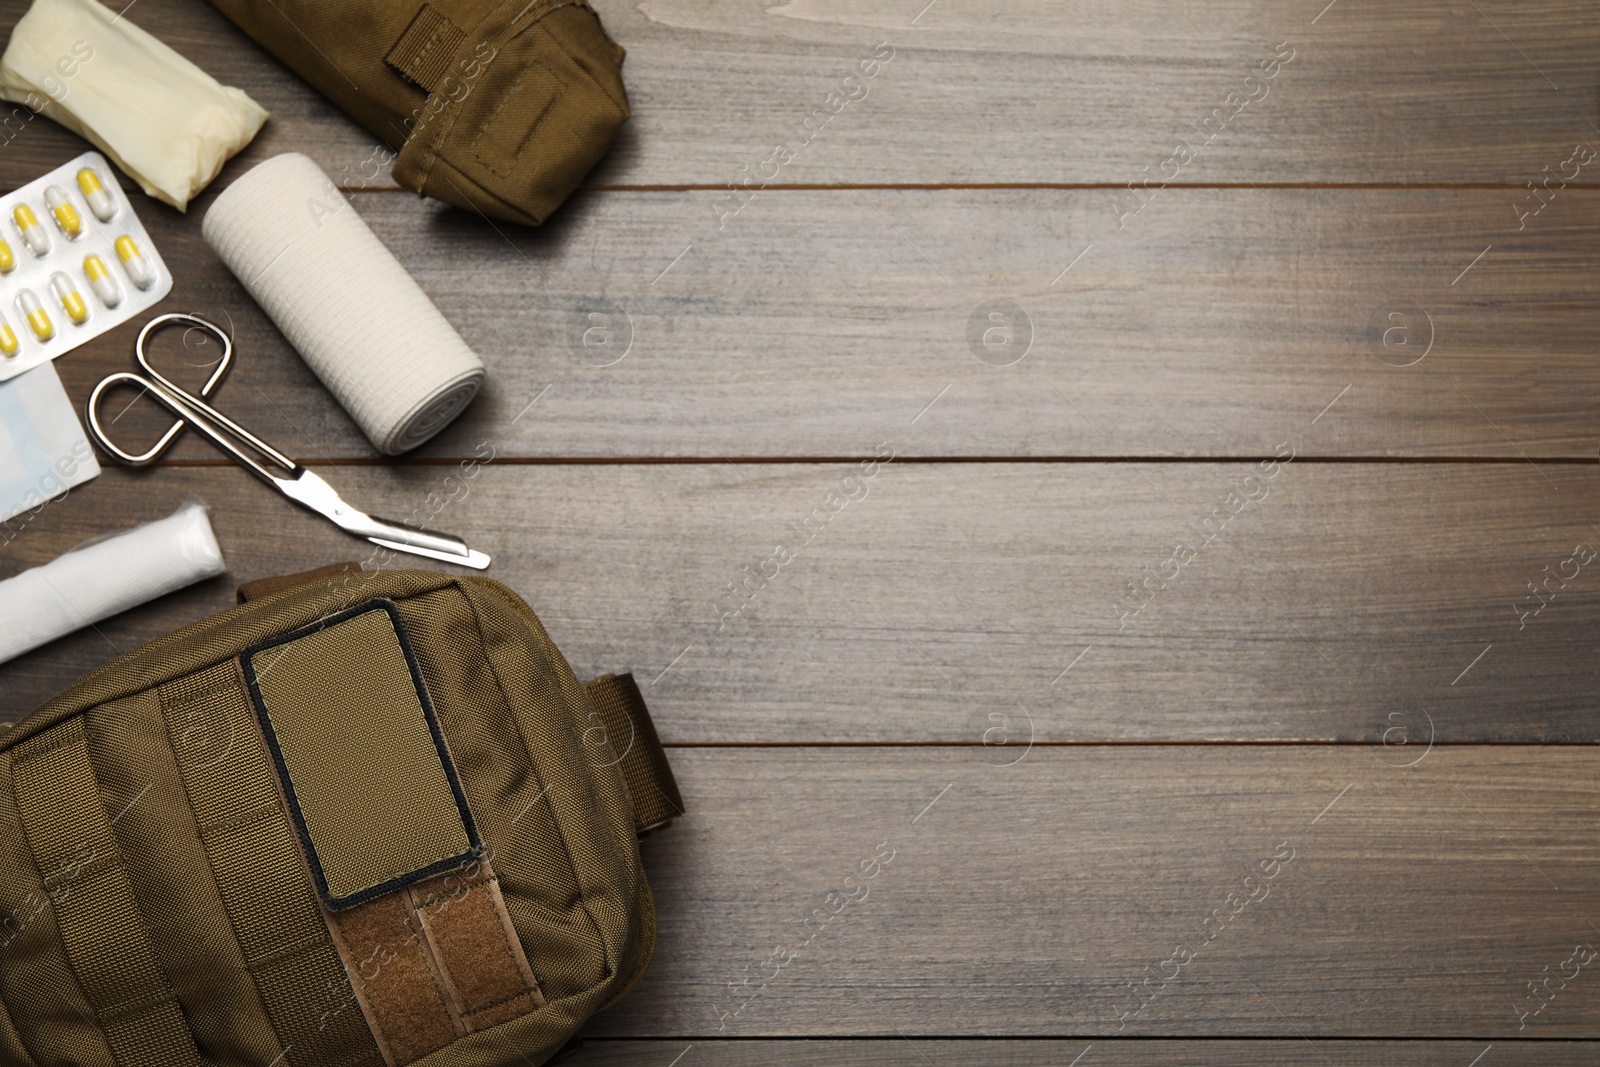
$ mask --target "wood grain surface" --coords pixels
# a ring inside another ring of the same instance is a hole
[[[610,157],[590,179],[602,185],[706,185],[722,190],[757,173],[779,143],[796,150],[773,184],[1107,184],[1120,187],[1149,175],[1181,183],[1489,183],[1521,188],[1563,160],[1573,143],[1593,140],[1600,28],[1583,0],[1387,3],[1218,0],[1182,5],[1084,0],[881,0],[597,0],[606,27],[629,50],[624,70],[634,114]],[[129,16],[223,82],[243,88],[273,114],[262,135],[222,178],[278,151],[304,151],[340,180],[363,184],[374,139],[199,0],[141,0]],[[861,61],[887,44],[894,56],[869,79],[860,78]],[[64,133],[29,130],[25,145],[77,143]],[[1181,141],[1196,155],[1175,174],[1161,167]],[[0,12],[7,26],[26,8],[24,0],[5,0]],[[1261,64],[1279,54],[1293,57],[1265,80]],[[808,137],[802,124],[819,108],[828,116]]]
[[[544,228],[501,227],[396,190],[369,136],[199,0],[141,0],[126,16],[273,112],[263,132],[183,215],[133,195],[178,284],[161,309],[198,311],[232,330],[240,359],[218,405],[321,473],[360,508],[464,535],[536,609],[579,674],[634,670],[669,746],[690,814],[643,845],[662,923],[657,961],[639,990],[594,1020],[582,1064],[1391,1064],[1462,1067],[1591,1064],[1600,1028],[1595,861],[1600,499],[1595,343],[1600,295],[1600,163],[1554,180],[1577,146],[1600,148],[1600,19],[1579,0],[1111,2],[1107,0],[594,0],[621,44],[634,116],[584,189]],[[286,150],[318,161],[489,365],[489,387],[456,425],[416,455],[382,461],[198,236],[204,210],[246,168]],[[0,666],[0,721],[11,721],[115,654],[231,605],[235,583],[346,559],[409,566],[302,513],[192,439],[152,471],[116,470],[0,530],[0,579],[198,496],[208,502],[231,571]],[[0,188],[13,188],[84,151],[84,143],[41,118],[6,130]],[[73,402],[131,360],[132,322],[57,362]],[[216,351],[167,339],[160,361],[184,382],[203,376]],[[116,423],[133,441],[160,431],[157,415],[134,403]],[[0,29],[21,16],[26,0],[0,0]],[[467,480],[458,461],[493,457]]]
[[[1388,740],[1399,763],[1436,740],[1600,740],[1594,712],[1600,578],[1574,548],[1600,549],[1600,468],[1585,466],[1527,464],[1278,464],[1272,477],[1246,464],[928,464],[890,460],[865,477],[860,464],[530,465],[491,462],[465,483],[456,465],[319,467],[357,507],[451,531],[495,557],[489,574],[528,598],[579,672],[636,671],[669,742],[1021,742],[1089,740]],[[239,469],[229,466],[110,472],[42,512],[0,551],[0,574],[12,574],[104,529],[163,516],[191,494],[206,500],[233,573],[69,638],[7,666],[0,707],[13,717],[120,650],[231,606],[234,583],[352,558],[409,567],[286,502]],[[1174,561],[1178,543],[1195,553],[1185,564]],[[771,560],[781,544],[793,560]]]
[[[580,1064],[589,1067],[648,1065],[654,1067],[833,1067],[838,1064],[870,1063],[890,1067],[1118,1067],[1157,1063],[1182,1067],[1370,1067],[1468,1067],[1475,1055],[1493,1049],[1480,1063],[1481,1067],[1586,1067],[1592,1062],[1593,1048],[1586,1042],[1536,1041],[1376,1041],[1280,1039],[1234,1040],[1141,1040],[1095,1039],[986,1040],[912,1039],[897,1036],[878,1039],[828,1040],[809,1039],[732,1041],[701,1038],[694,1041],[634,1039],[587,1039]]]
[[[543,230],[510,230],[397,195],[359,195],[356,207],[489,365],[489,388],[422,456],[462,457],[488,435],[508,457],[861,457],[890,433],[906,454],[934,456],[1260,457],[1337,400],[1299,445],[1308,456],[1596,457],[1594,309],[1600,302],[1600,193],[1571,191],[1518,234],[1509,192],[1498,190],[1173,190],[1119,230],[1105,190],[791,191],[755,202],[721,234],[705,225],[715,193],[589,193]],[[152,204],[145,213],[179,283],[168,303],[232,328],[240,358],[218,404],[243,423],[305,459],[375,456],[371,447],[198,235],[197,221]],[[138,324],[126,324],[57,363],[71,395],[81,403],[100,376],[127,363]],[[213,350],[185,351],[169,336],[166,365],[199,381]],[[174,455],[207,459],[215,454],[198,439]]]
[[[673,753],[690,816],[643,847],[662,918],[660,949],[649,974],[628,1000],[592,1023],[599,1035],[683,1036],[836,1035],[1219,1036],[1569,1038],[1594,1034],[1600,1006],[1574,948],[1600,940],[1591,920],[1600,874],[1589,831],[1600,811],[1593,750],[1477,747],[1441,749],[1410,769],[1385,766],[1377,748],[1160,746],[1035,750],[1008,767],[981,748],[692,749]]]

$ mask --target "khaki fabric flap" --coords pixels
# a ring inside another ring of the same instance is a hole
[[[330,910],[342,910],[468,863],[481,852],[481,842],[394,602],[377,599],[327,618],[307,628],[249,648],[240,656],[245,678],[320,896]]]

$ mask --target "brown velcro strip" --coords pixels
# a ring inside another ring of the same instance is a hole
[[[424,2],[410,24],[385,57],[385,62],[401,76],[430,93],[436,91],[449,70],[452,60],[465,38],[465,33],[438,10]]]
[[[504,1022],[542,1006],[543,1000],[530,966],[507,913],[498,881],[489,877],[427,899],[421,892],[423,884],[410,889],[418,919],[437,958],[452,1007],[470,1033]]]
[[[425,940],[412,925],[413,914],[406,894],[395,892],[339,913],[326,913],[356,995],[386,1061],[392,1067],[411,1063],[462,1035],[446,1003]]]
[[[530,965],[513,928],[497,881],[485,860],[463,871],[446,873],[344,911],[324,913],[339,948],[363,1013],[389,1067],[403,1067],[460,1037],[528,1013],[544,1004]]]
[[[634,811],[636,827],[640,834],[663,827],[685,811],[681,794],[639,688],[631,674],[605,674],[585,683],[585,688],[598,713],[613,760],[618,768]],[[600,733],[592,730],[584,733],[586,744]]]

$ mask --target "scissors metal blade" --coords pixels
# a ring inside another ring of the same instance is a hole
[[[418,545],[409,545],[377,536],[370,536],[366,538],[372,543],[398,551],[410,553],[479,570],[487,569],[491,562],[491,557],[480,551],[469,549],[463,543],[461,548],[467,552],[465,556],[451,552],[442,552]],[[396,524],[397,528],[407,533],[414,532],[432,533]]]
[[[492,560],[487,554],[471,549],[460,538],[374,517],[348,505],[328,483],[310,470],[300,466],[292,477],[273,477],[273,481],[286,496],[329,519],[345,531],[387,548],[481,570],[487,568]]]

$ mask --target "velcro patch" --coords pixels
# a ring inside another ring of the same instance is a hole
[[[468,863],[481,852],[481,842],[396,606],[387,599],[375,599],[296,632],[250,647],[240,656],[244,675],[320,896],[331,911],[345,909]]]

